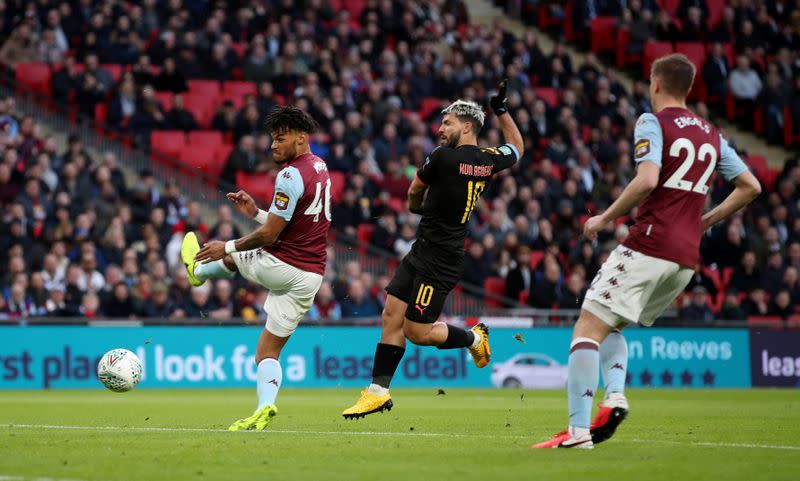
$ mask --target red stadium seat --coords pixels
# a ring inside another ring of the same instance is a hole
[[[717,24],[721,21],[726,3],[726,0],[706,0],[707,5],[709,10],[708,23],[709,28],[713,29]]]
[[[126,66],[121,65],[117,64],[101,64],[100,67],[106,69],[109,73],[113,79],[114,83],[118,83],[126,69]]]
[[[793,114],[791,108],[787,106],[784,109],[784,147],[790,148],[799,142],[800,142],[800,134],[794,134],[794,123]]]
[[[236,177],[236,183],[238,188],[246,191],[255,199],[257,204],[267,204],[271,203],[274,192],[275,176],[268,174],[249,174],[242,172],[237,172]]]
[[[105,124],[107,122],[108,114],[108,105],[102,102],[95,105],[94,116],[95,121],[101,124]]]
[[[214,157],[213,164],[210,169],[209,173],[213,176],[218,177],[224,168],[231,153],[234,148],[233,144],[227,144],[223,143],[216,148]]]
[[[221,93],[220,83],[215,80],[188,80],[189,94],[206,95],[214,99],[216,99]]]
[[[216,151],[203,146],[187,144],[180,152],[179,159],[188,167],[193,171],[195,170],[199,170],[205,173],[210,174],[214,166],[214,158]]]
[[[173,100],[174,94],[171,92],[161,91],[157,91],[154,95],[156,99],[161,105],[162,109],[167,110],[171,109],[173,104]]]
[[[219,147],[223,144],[223,140],[222,133],[218,131],[191,131],[188,136],[188,146],[201,147],[215,153]]]
[[[179,158],[180,153],[186,144],[186,137],[184,131],[173,131],[164,130],[160,131],[152,131],[150,146],[156,153],[155,157],[168,161]]]
[[[375,227],[373,224],[359,224],[356,229],[356,238],[358,242],[357,249],[358,253],[367,253],[367,247],[371,240]]]
[[[437,113],[440,109],[442,104],[442,100],[438,98],[428,97],[430,98],[423,98],[419,112],[420,119],[427,120],[435,113],[439,114]]]
[[[531,254],[530,259],[530,269],[535,270],[543,259],[545,255],[544,251],[537,250],[533,250],[530,254]]]
[[[767,192],[771,192],[773,189],[778,178],[782,172],[782,168],[770,168],[767,172],[767,176],[764,182],[764,187]]]
[[[232,49],[239,58],[242,59],[246,56],[247,50],[247,44],[243,42],[236,42],[238,43],[233,43],[231,46]]]
[[[223,87],[222,94],[226,95],[230,94],[235,95],[242,97],[249,94],[256,95],[257,91],[256,85],[254,82],[244,81],[227,81],[223,83]]]
[[[698,99],[705,102],[705,86],[702,75],[702,71],[706,58],[706,48],[704,44],[700,42],[677,42],[675,45],[675,51],[685,55],[695,66],[699,74],[695,76],[695,84],[689,96],[691,100]]]
[[[484,289],[485,293],[484,302],[485,307],[492,307],[496,308],[503,307],[504,303],[501,299],[505,296],[505,280],[501,277],[487,277],[484,282]]]
[[[750,155],[746,157],[746,161],[757,178],[763,182],[767,179],[769,167],[767,161],[765,157],[760,155]]]
[[[344,174],[340,172],[331,171],[329,174],[331,182],[331,196],[334,203],[338,203],[340,200],[343,193],[344,188],[346,179]]]
[[[649,79],[651,66],[655,60],[663,56],[673,53],[673,48],[671,43],[667,42],[651,41],[647,41],[644,46],[643,63],[642,61],[643,69],[643,74],[645,78]]]
[[[676,17],[675,16],[680,4],[680,0],[657,0],[657,3],[659,3],[663,10],[667,11],[672,17]]]
[[[619,28],[616,33],[615,52],[615,65],[619,68],[625,67],[628,63],[627,47],[630,39],[630,30],[627,28]]]
[[[595,53],[600,53],[614,50],[615,44],[615,31],[617,18],[612,16],[600,16],[593,18],[590,24],[591,37],[591,50]]]
[[[47,96],[51,96],[51,70],[49,65],[45,63],[26,63],[22,64],[18,64],[15,70],[15,78],[18,83],[27,87],[36,93]]]
[[[535,87],[534,91],[538,97],[542,99],[550,108],[554,108],[558,106],[559,98],[558,90],[554,88],[550,87]]]
[[[215,100],[207,96],[192,93],[184,95],[184,103],[186,110],[192,112],[201,128],[207,128],[210,126],[214,113],[214,106]]]
[[[366,0],[343,0],[343,7],[350,12],[350,17],[353,19],[358,19],[361,13],[366,5]]]

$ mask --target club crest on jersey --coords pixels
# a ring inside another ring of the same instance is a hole
[[[275,205],[278,210],[286,210],[289,203],[289,199],[287,195],[281,192],[276,192],[274,200]]]
[[[327,171],[327,167],[324,161],[319,160],[321,161],[316,161],[313,166],[314,170],[318,173],[323,171]]]
[[[650,153],[650,141],[647,139],[642,139],[637,141],[635,145],[634,152],[635,158],[641,158],[645,156]]]

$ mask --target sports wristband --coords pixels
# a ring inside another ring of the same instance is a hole
[[[235,244],[235,240],[230,240],[225,243],[225,253],[227,254],[231,254],[238,251],[237,250]]]
[[[259,209],[257,214],[252,218],[256,221],[262,225],[266,223],[268,216],[268,212],[262,209]]]

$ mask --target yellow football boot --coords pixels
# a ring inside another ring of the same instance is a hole
[[[186,233],[183,239],[181,249],[181,258],[187,270],[188,279],[191,285],[196,287],[201,285],[205,282],[196,278],[194,272],[196,265],[195,256],[200,250],[200,246],[195,233],[190,231],[191,232]]]
[[[271,421],[277,414],[277,407],[274,405],[267,405],[260,409],[257,409],[254,414],[246,418],[235,421],[228,429],[230,431],[243,431],[247,430],[251,431],[256,430],[264,430],[269,425]]]
[[[489,343],[489,331],[487,325],[480,323],[470,329],[476,336],[480,336],[481,340],[477,346],[468,348],[468,349],[472,356],[474,363],[478,368],[482,368],[489,364],[491,357],[491,349]]]
[[[371,393],[366,390],[361,392],[361,396],[355,405],[343,411],[342,415],[346,419],[353,419],[362,418],[369,414],[377,412],[390,411],[393,406],[390,394],[380,395]]]

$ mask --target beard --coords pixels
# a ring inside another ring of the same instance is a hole
[[[460,141],[461,134],[459,132],[450,136],[445,136],[442,138],[440,140],[442,146],[450,148],[456,148]]]

